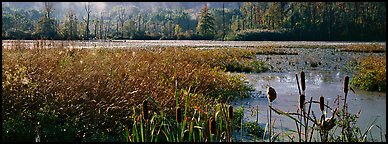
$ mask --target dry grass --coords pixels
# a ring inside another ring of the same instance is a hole
[[[158,103],[149,102],[150,109],[169,109],[172,116],[175,106],[175,93],[178,89],[179,104],[184,105],[184,99],[188,92],[192,93],[189,105],[204,109],[213,105],[219,99],[223,101],[230,100],[240,95],[249,95],[248,87],[243,82],[243,77],[226,73],[223,68],[228,62],[236,59],[242,60],[252,53],[250,50],[225,49],[221,50],[200,50],[185,48],[165,48],[161,49],[32,49],[2,49],[2,115],[4,119],[20,117],[24,120],[34,122],[39,121],[37,114],[45,107],[45,111],[53,112],[59,119],[70,122],[78,127],[90,131],[97,128],[102,129],[114,129],[126,122],[128,116],[132,115],[132,107],[137,106],[150,97]]]
[[[341,52],[366,52],[381,53],[386,52],[386,47],[385,45],[373,44],[352,44],[348,45],[270,45],[266,45],[255,47],[259,49],[258,54],[274,54],[281,55],[285,54],[290,55],[296,55],[299,53],[293,52],[286,52],[280,48],[292,48],[290,49],[299,48],[307,48],[312,49],[316,48],[321,49],[336,49]]]
[[[386,52],[386,46],[384,45],[371,44],[367,45],[367,44],[358,45],[354,44],[355,45],[350,45],[342,46],[339,50],[342,52],[368,52],[381,53]]]

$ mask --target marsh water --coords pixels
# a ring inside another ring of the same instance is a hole
[[[252,85],[255,89],[251,97],[240,100],[233,101],[232,105],[236,108],[244,106],[244,121],[258,122],[260,126],[267,123],[267,115],[268,101],[265,94],[266,86],[270,86],[276,89],[277,97],[272,106],[287,112],[296,112],[298,105],[298,100],[299,94],[295,76],[296,72],[299,76],[302,69],[306,74],[306,100],[312,99],[318,101],[320,96],[324,96],[330,107],[335,107],[335,100],[339,95],[342,105],[343,97],[343,79],[345,75],[353,76],[352,64],[358,59],[370,55],[382,56],[385,53],[367,53],[341,52],[336,49],[288,48],[276,48],[283,51],[294,53],[293,55],[256,55],[256,59],[265,61],[271,65],[270,71],[263,73],[243,73],[248,80],[248,84]],[[22,47],[33,48],[45,47],[92,48],[104,47],[113,48],[144,48],[176,46],[188,46],[198,48],[233,47],[252,47],[266,45],[311,45],[315,46],[330,45],[369,44],[378,44],[385,45],[385,43],[345,42],[300,41],[290,42],[286,41],[209,41],[147,40],[96,41],[7,41],[3,40],[1,45],[5,48],[12,48],[16,46]],[[363,133],[374,120],[376,120],[372,129],[373,139],[379,139],[381,133],[386,134],[386,93],[370,92],[355,89],[349,92],[347,99],[349,106],[349,111],[354,114],[360,111],[360,117],[357,122]],[[296,130],[294,122],[289,118],[273,113],[273,120],[275,120],[275,132],[292,130]],[[317,116],[322,115],[317,104],[313,104],[312,109]],[[254,110],[259,110],[259,116],[255,115]],[[248,137],[244,137],[245,141],[253,141]],[[327,111],[329,117],[332,113]],[[381,132],[377,126],[382,127]],[[371,139],[368,135],[368,139]]]
[[[297,112],[298,104],[299,92],[296,80],[296,72],[300,80],[300,73],[302,69],[305,73],[306,77],[306,89],[305,93],[307,102],[312,97],[314,101],[319,101],[319,96],[324,96],[327,104],[333,108],[337,107],[335,101],[339,96],[340,102],[339,108],[342,108],[344,98],[343,83],[345,74],[352,78],[355,72],[352,68],[352,63],[358,59],[370,55],[380,56],[384,53],[368,53],[340,52],[334,49],[308,49],[300,48],[298,49],[288,49],[288,51],[292,51],[297,53],[297,55],[257,55],[256,58],[270,63],[272,67],[269,72],[244,74],[248,81],[255,89],[251,97],[241,100],[237,100],[233,102],[234,107],[244,107],[244,121],[258,122],[262,127],[268,122],[267,118],[268,102],[266,95],[267,86],[273,87],[277,93],[277,97],[272,106],[286,112]],[[371,131],[374,140],[380,141],[380,132],[383,132],[383,138],[386,131],[386,93],[372,92],[365,91],[354,88],[353,91],[349,91],[347,98],[349,112],[353,114],[360,112],[360,117],[357,122],[363,133],[370,125],[374,124]],[[275,120],[275,131],[280,132],[291,132],[287,130],[296,130],[295,122],[291,118],[273,113],[272,120]],[[318,118],[322,115],[318,104],[313,104],[311,109]],[[332,116],[332,112],[328,110],[327,117]],[[373,140],[369,133],[368,140]],[[253,141],[245,137],[245,141]],[[256,113],[257,109],[259,111],[257,117]]]
[[[244,74],[249,79],[249,83],[253,85],[257,92],[249,98],[234,101],[234,107],[240,107],[242,102],[244,109],[244,121],[258,122],[262,127],[268,122],[267,118],[268,102],[266,95],[264,94],[267,86],[268,85],[276,89],[277,94],[277,98],[272,104],[273,107],[280,109],[286,112],[297,112],[299,94],[296,82],[295,73],[299,73],[299,71],[290,71],[290,72],[250,74]],[[348,108],[350,113],[354,114],[361,111],[360,116],[357,123],[363,132],[371,125],[374,120],[377,121],[373,124],[380,126],[384,135],[386,131],[386,93],[370,92],[355,89],[355,92],[349,91],[347,98]],[[342,108],[343,98],[344,100],[343,85],[343,77],[345,73],[338,71],[310,70],[305,70],[306,74],[306,101],[312,97],[314,101],[319,101],[319,96],[324,96],[326,102],[330,107],[335,108],[336,106],[335,99],[340,96],[340,108]],[[291,119],[285,116],[272,113],[272,120],[275,120],[275,128],[277,132],[291,130],[296,130],[295,122]],[[321,114],[318,104],[313,104],[311,108],[315,115],[319,118]],[[375,125],[371,132],[376,139],[380,135],[380,131]],[[333,114],[328,109],[327,116],[331,116]],[[259,114],[257,118],[255,111],[259,110]]]

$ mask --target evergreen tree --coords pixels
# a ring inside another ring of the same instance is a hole
[[[213,37],[215,32],[214,31],[214,19],[211,15],[211,14],[207,5],[204,5],[201,10],[200,14],[200,18],[198,22],[197,28],[197,32],[200,36],[204,36],[205,38],[209,38]]]

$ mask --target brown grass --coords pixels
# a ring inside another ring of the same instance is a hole
[[[201,50],[178,48],[166,48],[149,50],[141,49],[22,49],[3,49],[2,54],[2,105],[3,111],[2,115],[4,119],[20,116],[29,121],[38,121],[37,114],[44,106],[50,111],[54,111],[59,118],[77,125],[76,127],[97,128],[106,128],[118,126],[125,122],[133,114],[132,107],[139,106],[146,99],[152,98],[156,103],[148,101],[148,109],[169,109],[172,115],[175,107],[175,90],[178,89],[179,104],[184,106],[184,98],[188,92],[192,93],[188,106],[196,106],[202,109],[215,103],[217,98],[226,99],[239,96],[240,92],[244,95],[248,95],[247,88],[243,82],[242,77],[226,73],[220,68],[231,59],[242,59],[250,50]],[[177,87],[174,86],[177,81]]]

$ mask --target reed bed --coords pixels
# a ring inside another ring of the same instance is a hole
[[[376,53],[382,53],[386,52],[386,45],[374,44],[350,44],[346,45],[266,45],[254,47],[261,50],[257,53],[260,54],[271,54],[284,55],[282,54],[291,55],[296,55],[299,53],[291,52],[285,52],[280,49],[285,48],[299,48],[318,49],[335,49],[340,52],[358,52],[371,53],[369,52]]]
[[[81,139],[85,141],[98,141],[105,137],[104,141],[115,140],[122,137],[123,123],[128,123],[128,116],[135,114],[131,107],[138,107],[144,100],[149,99],[154,100],[148,103],[149,109],[153,111],[165,110],[168,117],[173,117],[175,107],[185,103],[184,97],[190,93],[190,100],[187,100],[190,112],[194,106],[200,109],[208,109],[218,102],[231,101],[234,97],[248,96],[252,88],[246,85],[242,76],[226,73],[228,62],[239,60],[244,61],[254,61],[246,58],[254,53],[250,50],[225,49],[201,50],[186,48],[134,49],[71,49],[53,48],[51,49],[3,49],[2,54],[2,109],[3,125],[10,126],[3,129],[3,141],[25,140],[30,141],[34,139],[39,130],[41,141],[59,141],[66,140],[73,141]],[[78,135],[78,137],[65,138],[61,135]],[[63,139],[55,139],[60,136]],[[23,131],[24,128],[29,130]]]
[[[370,44],[366,45],[368,44],[363,44],[357,45],[353,44],[355,45],[349,45],[341,46],[339,49],[339,51],[344,52],[364,52],[371,53],[369,52],[378,53],[382,53],[386,52],[386,45]]]

